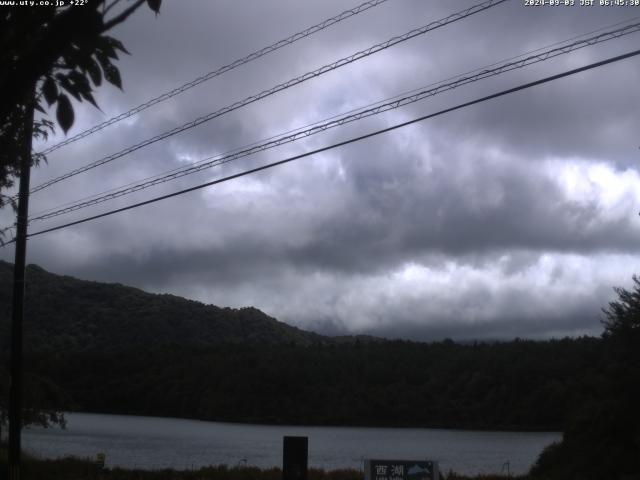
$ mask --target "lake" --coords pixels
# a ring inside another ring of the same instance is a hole
[[[224,423],[168,418],[75,413],[68,413],[66,430],[33,428],[23,430],[23,445],[25,450],[41,457],[54,458],[65,456],[95,457],[98,452],[106,453],[106,466],[148,469],[172,468],[187,469],[220,464],[265,467],[282,466],[282,437],[286,435],[307,436],[309,440],[309,467],[326,469],[349,468],[361,469],[364,458],[419,459],[438,460],[443,472],[451,470],[464,474],[499,473],[509,464],[510,472],[518,474],[528,470],[544,447],[561,438],[561,434],[556,432],[531,433],[527,432],[487,432],[439,429],[276,426]]]

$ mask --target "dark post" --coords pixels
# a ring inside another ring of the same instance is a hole
[[[285,436],[283,439],[283,480],[307,480],[308,464],[308,437]]]
[[[8,454],[9,480],[19,480],[20,472],[21,446],[21,415],[22,393],[22,338],[24,303],[27,229],[31,158],[34,101],[33,96],[26,108],[25,123],[23,131],[23,151],[21,156],[20,169],[18,208],[16,227],[16,238],[12,308],[10,374],[11,378],[10,389],[9,414],[9,449]]]

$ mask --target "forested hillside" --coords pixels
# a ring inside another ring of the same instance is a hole
[[[324,337],[282,323],[255,308],[221,308],[171,295],[152,294],[127,286],[79,280],[72,277],[52,274],[35,265],[28,265],[26,276],[27,280],[25,312],[25,350],[38,352],[81,351],[94,352],[101,351],[112,352],[169,345],[178,345],[190,347],[204,347],[224,343],[237,343],[266,345],[289,343],[304,345],[325,341]],[[13,265],[0,260],[0,348],[7,348],[10,316]]]
[[[519,340],[505,343],[458,344],[448,341],[429,344],[354,337],[339,340],[292,328],[251,307],[237,310],[206,305],[170,295],[154,295],[126,286],[84,281],[52,274],[32,265],[27,272],[28,287],[25,326],[26,367],[30,374],[59,386],[66,395],[56,395],[56,409],[66,408],[86,411],[169,416],[248,422],[351,425],[380,425],[504,429],[560,430],[573,406],[596,393],[603,380],[602,340],[591,338],[537,342]],[[11,265],[0,262],[1,328],[8,331]]]

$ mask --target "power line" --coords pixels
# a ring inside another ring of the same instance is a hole
[[[527,55],[533,54],[586,36],[638,20],[640,16],[636,16],[613,24],[601,27],[597,29],[528,51],[515,56],[511,57],[458,74],[424,86],[400,93],[392,97],[342,112],[297,128],[291,129],[282,133],[258,140],[240,147],[235,148],[214,156],[208,157],[200,161],[191,163],[192,167],[215,158],[225,156],[243,149],[251,147],[287,134],[296,132],[348,114],[357,112],[370,107],[415,93],[425,88],[444,83],[477,72],[491,68],[505,62],[523,58]],[[185,167],[177,167],[172,169],[135,181],[94,194],[87,196],[36,212],[32,216],[37,216],[87,200],[93,199],[139,183],[158,178],[185,169]]]
[[[503,3],[508,0],[486,0],[486,1],[450,15],[446,17],[410,31],[331,63],[280,84],[225,107],[167,131],[134,145],[43,183],[32,188],[30,193],[34,193],[61,181],[115,160],[149,145],[187,130],[237,109],[326,73],[418,36]]]
[[[316,124],[310,128],[297,130],[293,133],[274,137],[265,142],[251,145],[221,156],[217,155],[202,160],[191,166],[175,169],[164,175],[157,175],[141,182],[130,184],[101,195],[94,196],[87,200],[81,200],[64,207],[51,209],[47,212],[31,217],[30,221],[44,220],[92,206],[163,183],[217,166],[272,148],[299,140],[324,131],[417,102],[424,99],[461,86],[550,59],[579,49],[640,31],[640,22],[608,32],[536,54],[516,61],[508,62],[495,68],[482,70],[473,76],[459,77],[454,81],[440,84],[437,87],[416,92],[401,98],[396,97],[391,101],[369,108],[323,123]]]
[[[140,105],[107,120],[54,145],[40,152],[45,155],[73,142],[86,137],[122,120],[137,114],[159,103],[163,102],[188,90],[198,85],[277,50],[316,33],[344,20],[377,6],[388,0],[370,0],[350,9],[344,11],[337,15],[279,41],[267,46],[229,64],[207,73],[170,91],[151,99]]]
[[[565,46],[495,68],[491,70],[484,70],[479,74],[472,77],[460,78],[455,82],[441,85],[434,89],[423,91],[414,90],[410,93],[420,92],[403,98],[399,96],[393,97],[394,101],[385,100],[376,103],[389,102],[383,105],[351,115],[344,116],[338,120],[320,125],[321,121],[310,125],[318,125],[306,130],[298,129],[293,130],[294,134],[285,136],[287,132],[278,136],[271,137],[266,143],[255,143],[227,153],[206,158],[187,167],[181,167],[162,174],[155,175],[140,182],[133,182],[122,187],[65,204],[60,207],[51,208],[33,217],[32,221],[50,218],[86,207],[94,205],[165,182],[235,160],[239,158],[303,138],[325,130],[409,104],[468,83],[546,60],[550,58],[625,35],[636,32],[640,30],[640,23],[631,25]]]
[[[417,92],[422,89],[456,79],[466,75],[493,67],[505,62],[512,61],[537,52],[600,32],[615,27],[638,20],[640,16],[636,16],[593,30],[534,49],[525,52],[518,55],[502,59],[487,65],[481,66],[465,72],[457,74],[427,85],[407,91],[402,92],[392,97],[335,114],[320,120],[311,123],[304,126],[295,128],[269,137],[258,140],[246,145],[229,150],[218,155],[219,156],[224,156],[245,148],[259,144],[286,134],[292,133],[354,112]],[[94,194],[90,195],[39,211],[33,214],[34,217],[46,213],[87,200],[111,193],[123,188],[135,185],[143,181],[151,180],[183,169],[186,167],[177,167],[157,174]],[[212,156],[191,164],[196,165],[214,158],[216,158]]]
[[[192,187],[148,200],[64,224],[29,234],[29,237],[40,235],[101,218],[177,196],[228,181],[254,173],[288,163],[296,160],[369,138],[419,122],[493,99],[556,80],[585,71],[640,55],[640,49],[631,52],[613,57],[581,67],[524,84],[467,102],[430,114],[425,115],[411,120],[327,146],[265,165]]]

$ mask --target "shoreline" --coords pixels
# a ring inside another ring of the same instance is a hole
[[[350,428],[373,429],[432,430],[462,432],[505,433],[518,433],[563,434],[563,430],[547,429],[533,429],[521,428],[516,426],[495,428],[469,426],[464,427],[412,425],[392,424],[354,424],[346,423],[342,424],[324,423],[311,424],[309,423],[296,423],[288,422],[280,423],[276,421],[271,422],[263,420],[259,421],[255,421],[250,419],[244,421],[236,420],[221,420],[192,417],[185,417],[131,413],[104,412],[90,411],[85,410],[83,411],[64,411],[64,415],[71,414],[102,415],[109,416],[136,417],[142,418],[157,419],[183,420],[231,425],[245,426],[284,427],[282,428],[292,427],[299,428],[303,427],[314,428]]]
[[[93,458],[99,451],[107,454],[106,466],[110,468],[138,469],[189,468],[223,464],[230,466],[241,464],[267,469],[282,465],[282,436],[305,436],[309,438],[309,466],[322,469],[350,469],[361,470],[362,458],[403,458],[418,459],[431,458],[439,461],[443,470],[452,469],[462,475],[481,473],[500,473],[504,463],[510,463],[512,473],[522,475],[534,464],[539,453],[549,445],[560,440],[560,435],[554,433],[492,432],[410,428],[411,429],[375,428],[281,426],[221,423],[160,417],[143,417],[69,412],[67,430],[32,427],[25,431],[25,447],[42,458],[73,456]]]

